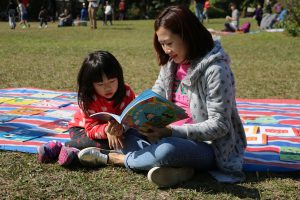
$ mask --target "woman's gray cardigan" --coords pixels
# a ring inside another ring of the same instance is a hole
[[[236,182],[243,181],[244,175],[242,171],[243,163],[243,155],[246,144],[244,129],[237,110],[235,98],[235,83],[233,74],[230,68],[230,60],[218,41],[215,41],[215,46],[205,57],[193,60],[185,78],[182,82],[187,91],[189,101],[189,105],[194,124],[187,124],[180,126],[171,126],[173,136],[176,137],[188,138],[199,142],[204,141],[211,144],[215,153],[217,166],[219,171],[212,171],[211,174],[217,179],[222,182]],[[162,66],[158,77],[152,89],[155,92],[171,100],[172,88],[177,65],[170,60],[166,65]]]

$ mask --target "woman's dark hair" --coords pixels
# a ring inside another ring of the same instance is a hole
[[[198,19],[187,7],[183,6],[170,6],[163,10],[158,16],[155,21],[154,26],[155,33],[154,34],[154,47],[156,51],[159,65],[163,65],[167,63],[169,59],[169,57],[164,51],[161,45],[158,40],[156,33],[160,27],[167,29],[173,33],[179,35],[184,42],[186,43],[187,47],[187,53],[188,57],[186,59],[190,61],[198,57],[202,57],[212,50],[214,43],[211,35],[209,31],[202,25]]]
[[[114,56],[110,53],[106,51],[101,51],[101,50],[89,54],[84,60],[80,70],[77,77],[78,95],[78,103],[80,107],[85,113],[89,115],[88,108],[91,103],[94,99],[93,97],[96,93],[93,86],[93,83],[98,82],[103,82],[102,78],[104,73],[108,79],[117,78],[118,80],[118,88],[112,99],[114,99],[114,106],[117,106],[123,99],[126,93],[122,68],[120,64]]]
[[[236,8],[237,8],[237,5],[233,2],[232,1],[229,5],[229,8],[232,6]]]

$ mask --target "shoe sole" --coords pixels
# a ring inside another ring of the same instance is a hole
[[[103,154],[109,155],[107,154],[111,153],[119,153],[119,151],[113,150],[103,149],[96,147],[88,147],[83,149],[80,151],[84,150],[97,149],[98,150]]]
[[[78,153],[78,157],[81,164],[85,166],[92,167],[97,167],[101,166],[106,165],[108,161],[108,157],[107,155],[109,152],[109,150],[105,150],[95,147],[89,147],[84,149],[83,149]],[[96,150],[93,152],[91,152],[91,150]]]
[[[148,171],[147,177],[150,182],[154,184],[160,188],[170,187],[186,181],[192,178],[194,174],[194,169],[192,168],[184,168],[164,167],[155,167]]]

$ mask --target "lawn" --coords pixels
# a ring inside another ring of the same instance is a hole
[[[9,30],[8,23],[0,22],[0,88],[17,87],[34,87],[48,89],[76,91],[76,75],[81,64],[87,53],[100,49],[108,50],[115,55],[123,67],[126,81],[138,93],[152,86],[158,74],[159,68],[156,63],[152,46],[153,30],[153,20],[145,21],[115,21],[113,26],[104,27],[100,24],[98,30],[91,30],[87,27],[57,28],[57,24],[49,24],[48,29],[38,29],[38,23],[31,23],[31,29],[23,29]],[[248,173],[246,182],[238,184],[219,184],[207,174],[199,172],[191,181],[170,189],[160,190],[147,181],[145,174],[132,173],[123,168],[112,166],[96,169],[89,169],[78,166],[70,168],[64,168],[56,164],[38,164],[35,155],[15,152],[0,151],[0,191],[2,199],[295,199],[299,198],[300,182],[300,173],[283,174],[277,173]],[[262,32],[254,34],[241,34],[221,37],[221,42],[231,58],[233,71],[237,82],[237,98],[261,98],[300,99],[300,38],[292,38],[283,33],[270,33]],[[223,20],[210,20],[210,24],[204,24],[209,28],[218,30],[222,29]],[[252,21],[252,31],[256,29],[255,21],[251,19],[242,19]]]

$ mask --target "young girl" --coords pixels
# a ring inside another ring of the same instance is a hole
[[[40,162],[48,162],[58,159],[59,164],[64,165],[70,164],[73,159],[77,157],[78,150],[89,147],[98,147],[104,149],[119,149],[123,146],[122,142],[123,126],[114,121],[107,122],[98,120],[90,117],[91,114],[104,111],[119,115],[128,104],[135,98],[135,94],[129,86],[124,83],[123,72],[121,66],[115,57],[107,51],[97,51],[96,52],[89,54],[85,59],[82,65],[77,78],[78,90],[78,104],[80,109],[75,113],[74,117],[69,123],[69,132],[71,140],[72,141],[66,142],[65,147],[59,142],[52,141],[38,148],[38,158]]]

